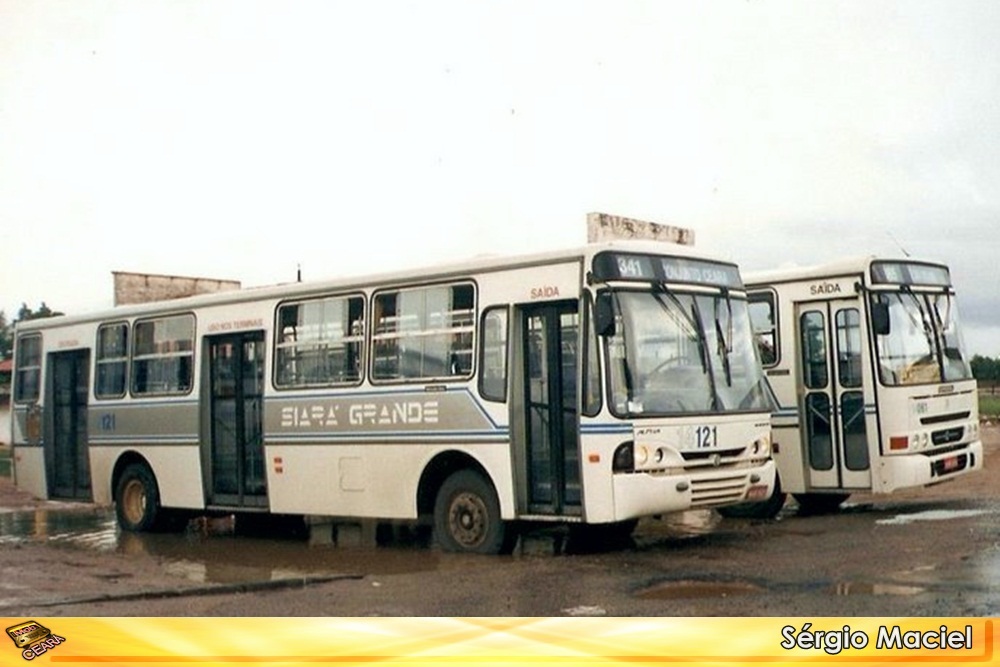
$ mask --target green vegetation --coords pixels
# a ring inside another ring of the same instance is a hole
[[[979,410],[981,418],[997,419],[1000,418],[1000,394],[983,393],[981,390],[979,397]]]
[[[0,310],[0,360],[9,357],[13,346],[13,326],[16,322],[55,316],[62,315],[63,313],[54,311],[42,302],[39,308],[34,310],[27,306],[27,304],[23,304],[16,317],[13,321],[9,321],[4,311]]]

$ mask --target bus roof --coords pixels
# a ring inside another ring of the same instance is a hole
[[[601,251],[612,250],[695,258],[735,265],[732,261],[717,258],[688,246],[660,241],[614,240],[563,249],[516,255],[487,255],[453,262],[409,268],[402,270],[254,287],[136,304],[124,305],[83,314],[69,314],[55,317],[35,319],[16,323],[19,331],[36,330],[95,321],[122,319],[168,311],[178,311],[262,300],[306,297],[322,293],[408,282],[419,280],[433,281],[452,277],[591,257]]]
[[[748,287],[784,282],[792,282],[827,277],[867,274],[872,262],[883,261],[930,265],[945,267],[941,262],[919,259],[869,255],[845,257],[823,263],[806,266],[795,266],[753,271],[745,271],[743,274],[745,282]]]

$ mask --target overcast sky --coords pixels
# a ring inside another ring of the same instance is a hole
[[[697,246],[754,270],[863,254],[909,255],[951,264],[972,353],[1000,356],[1000,1],[808,2],[770,0],[554,2],[383,2],[0,0],[0,308],[13,318],[22,302],[75,313],[112,305],[112,270],[224,277],[251,286],[294,280],[297,264],[308,279],[583,243],[587,211],[602,211],[693,228]]]

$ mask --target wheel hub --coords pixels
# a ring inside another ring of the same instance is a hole
[[[485,539],[487,531],[487,509],[483,500],[476,495],[468,493],[464,493],[455,497],[452,503],[450,515],[450,523],[453,537],[464,546],[474,546],[480,543]]]

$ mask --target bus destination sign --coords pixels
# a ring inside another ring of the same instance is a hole
[[[689,258],[658,256],[623,253],[606,252],[596,255],[594,261],[594,277],[600,280],[632,280],[695,284],[729,288],[742,289],[743,285],[737,266],[728,264]]]
[[[943,266],[909,262],[877,262],[872,264],[871,271],[873,284],[895,284],[924,285],[946,287],[951,285],[950,276],[948,268]]]

